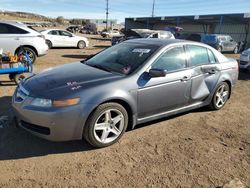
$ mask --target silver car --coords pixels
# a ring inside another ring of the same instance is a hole
[[[96,147],[103,147],[116,143],[128,128],[133,128],[138,124],[205,106],[209,106],[213,110],[221,109],[230,97],[234,85],[238,77],[238,65],[236,60],[227,58],[211,47],[200,43],[178,40],[142,39],[126,41],[107,49],[87,60],[57,67],[29,78],[18,86],[14,94],[12,104],[19,126],[45,139],[56,141],[74,140],[83,138]]]

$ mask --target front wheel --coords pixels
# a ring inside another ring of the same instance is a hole
[[[124,133],[127,128],[128,124],[128,115],[126,109],[121,105],[117,103],[106,103],[101,105],[91,114],[91,115],[85,125],[85,129],[83,135],[86,140],[92,145],[99,148],[108,146],[113,144],[119,140]]]
[[[209,106],[210,108],[210,109],[214,110],[218,110],[222,108],[226,103],[229,97],[230,91],[229,85],[225,82],[223,82],[219,84],[216,90],[211,102]]]
[[[14,80],[17,85],[23,80],[26,78],[24,74],[17,74],[15,75],[14,76]]]

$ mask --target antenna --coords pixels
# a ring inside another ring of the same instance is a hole
[[[106,30],[108,30],[108,22],[109,8],[109,0],[106,0]]]
[[[155,9],[154,11],[155,7],[155,0],[153,0],[152,13],[152,17],[154,17],[154,13]]]

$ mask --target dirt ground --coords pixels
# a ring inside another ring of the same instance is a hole
[[[84,141],[78,141],[58,143],[46,141],[36,137],[16,127],[11,123],[0,129],[0,187],[122,187],[222,187],[233,180],[246,187],[250,186],[250,74],[240,72],[239,82],[235,87],[231,98],[223,109],[219,111],[209,111],[205,108],[196,110],[173,117],[163,119],[138,126],[135,130],[126,132],[120,141],[115,145],[101,149],[94,149]],[[91,44],[89,48],[83,50],[75,49],[52,49],[46,56],[38,58],[34,71],[39,72],[47,68],[84,59],[89,55],[97,52],[111,44],[108,40],[95,39],[96,36],[89,36]],[[0,76],[0,115],[7,115],[11,121],[11,97],[16,86],[8,80],[8,76]],[[228,56],[238,58],[238,56],[226,54]]]

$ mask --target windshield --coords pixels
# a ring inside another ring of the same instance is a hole
[[[87,65],[101,69],[107,71],[114,72],[122,74],[127,75],[133,72],[147,60],[159,47],[160,46],[144,44],[136,43],[120,43],[101,52],[85,62]]]

